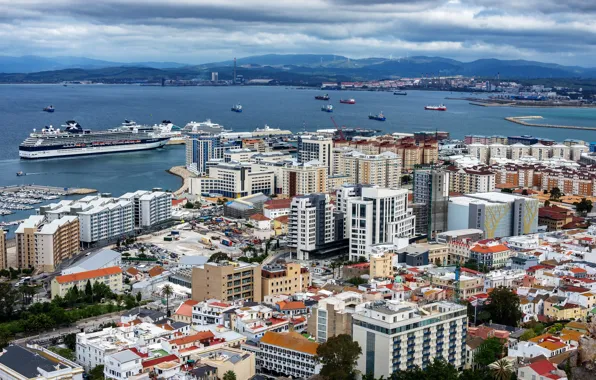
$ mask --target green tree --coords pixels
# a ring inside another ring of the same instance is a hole
[[[184,207],[187,209],[193,209],[194,207],[194,206],[193,202],[189,201],[188,200]]]
[[[354,277],[347,280],[345,281],[352,284],[355,286],[359,286],[359,285],[367,283],[367,280],[364,279],[360,277]]]
[[[236,375],[234,371],[230,370],[228,370],[228,371],[224,373],[223,380],[236,380]]]
[[[136,294],[136,298],[137,302],[139,302],[140,303],[142,299],[142,295],[141,292],[139,292]]]
[[[64,336],[63,340],[63,344],[66,345],[67,348],[73,351],[77,350],[76,349],[76,335],[75,333],[71,333]]]
[[[357,358],[362,354],[362,350],[358,343],[352,340],[351,336],[346,334],[342,334],[337,336],[329,338],[326,342],[319,345],[317,349],[317,360],[323,365],[319,375],[336,380],[343,380],[352,379],[356,376],[355,369]]]
[[[514,367],[507,359],[501,359],[491,364],[490,363],[489,368],[495,380],[510,380],[514,371]]]
[[[75,355],[73,351],[67,348],[59,347],[50,347],[49,350],[69,360],[74,361],[75,359]]]
[[[475,357],[475,362],[482,367],[485,367],[492,363],[503,355],[504,347],[503,341],[502,343],[500,339],[492,337],[487,339],[481,344]]]
[[[549,200],[545,200],[544,205],[544,207],[548,207],[550,206],[550,202]]]
[[[556,323],[548,329],[548,332],[552,334],[555,333],[559,332],[565,327],[560,323]]]
[[[231,259],[226,253],[222,252],[217,252],[213,254],[212,254],[208,260],[208,262],[212,262],[227,261],[231,260]]]
[[[490,292],[485,309],[491,316],[492,322],[509,326],[517,326],[522,317],[522,313],[520,309],[520,301],[518,295],[507,288],[503,287],[499,287]]]
[[[584,198],[579,202],[575,202],[574,205],[576,206],[576,210],[578,213],[585,214],[591,212],[593,208],[593,204],[591,200],[586,200],[588,199]]]
[[[161,292],[162,296],[166,297],[166,309],[168,318],[170,316],[169,303],[169,299],[172,294],[173,296],[173,289],[171,285],[167,284],[162,287]]]
[[[527,341],[530,339],[534,338],[536,335],[535,331],[532,329],[528,329],[520,336],[519,340],[522,341]]]
[[[90,280],[88,280],[85,286],[85,295],[86,301],[90,303],[93,302],[93,289]]]
[[[435,358],[433,362],[427,366],[424,370],[426,374],[426,379],[457,380],[459,376],[458,370],[451,364],[439,358]]]
[[[104,380],[104,365],[100,365],[93,368],[93,369],[89,371],[88,375],[90,380]]]
[[[550,200],[552,200],[557,201],[561,199],[562,195],[563,195],[561,191],[558,187],[555,187],[551,189],[550,194]]]

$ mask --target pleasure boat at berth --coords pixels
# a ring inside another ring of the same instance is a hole
[[[392,94],[397,95],[406,96],[407,94],[407,92],[403,91],[396,91]]]

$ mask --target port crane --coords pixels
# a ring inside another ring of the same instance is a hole
[[[336,128],[341,139],[342,140],[346,140],[345,136],[343,132],[342,127],[339,126],[335,121],[333,117],[330,117],[333,123]]]

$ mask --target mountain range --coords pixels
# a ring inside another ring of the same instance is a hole
[[[276,79],[282,82],[312,84],[323,81],[368,80],[399,77],[442,76],[452,76],[457,75],[507,79],[564,78],[596,78],[596,68],[590,68],[522,60],[481,59],[470,62],[464,62],[442,57],[415,56],[395,59],[379,57],[353,59],[338,55],[292,54],[284,55],[271,54],[241,58],[236,61],[238,75],[242,74],[246,79],[263,78]],[[127,63],[106,61],[80,57],[50,57],[28,56],[18,57],[0,56],[0,82],[46,82],[74,80],[153,80],[157,78],[202,79],[209,79],[211,71],[218,71],[220,79],[231,79],[233,60],[195,65],[175,62],[139,62]]]

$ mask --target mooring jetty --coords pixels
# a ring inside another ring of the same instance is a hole
[[[592,130],[596,131],[596,127],[576,126],[562,125],[546,124],[542,124],[525,121],[530,120],[543,119],[543,116],[520,116],[518,117],[505,117],[505,120],[518,124],[531,127],[553,128],[564,129],[588,130]]]

